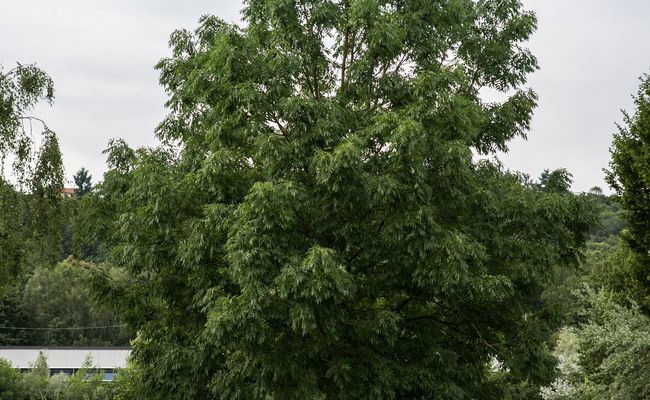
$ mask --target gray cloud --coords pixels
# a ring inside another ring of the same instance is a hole
[[[125,0],[109,1],[62,0],[54,2],[47,0],[25,0],[4,4],[0,19],[0,35],[3,39],[3,45],[0,49],[0,62],[7,68],[15,62],[28,63],[35,62],[49,73],[55,81],[56,99],[53,107],[39,106],[33,113],[43,117],[60,136],[68,178],[82,166],[89,168],[97,180],[105,169],[105,161],[101,153],[110,138],[122,137],[135,146],[155,144],[153,130],[166,113],[163,106],[166,97],[158,84],[158,73],[152,68],[159,59],[169,54],[167,44],[169,36],[175,29],[195,27],[200,16],[204,14],[214,14],[231,21],[238,21],[241,4],[235,0],[211,1],[157,1],[151,0],[129,1]]]
[[[539,27],[529,45],[533,53],[538,57],[541,69],[529,78],[529,86],[538,92],[540,99],[528,140],[517,140],[511,145],[509,154],[500,156],[506,166],[537,176],[542,169],[565,167],[574,174],[574,190],[587,190],[593,186],[606,187],[602,170],[609,162],[609,147],[616,128],[615,123],[621,121],[620,109],[632,109],[632,95],[637,90],[639,76],[650,70],[650,44],[647,40],[650,30],[647,20],[650,15],[650,3],[642,0],[615,1],[609,0],[524,0],[526,7],[537,12]]]

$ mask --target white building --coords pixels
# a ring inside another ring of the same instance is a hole
[[[80,368],[89,355],[92,359],[94,369],[100,370],[104,371],[104,380],[112,380],[116,369],[126,367],[128,358],[131,350],[127,347],[8,347],[0,347],[0,357],[9,361],[13,367],[24,371],[28,371],[36,360],[40,351],[45,356],[51,375],[62,373],[70,375]]]

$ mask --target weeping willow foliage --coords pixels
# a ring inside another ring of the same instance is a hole
[[[52,103],[54,96],[53,82],[46,73],[34,65],[19,65],[5,72],[0,64],[0,267],[0,286],[13,278],[27,262],[38,260],[50,260],[59,254],[60,207],[63,184],[63,166],[57,137],[42,120],[30,114],[34,106],[41,101]]]

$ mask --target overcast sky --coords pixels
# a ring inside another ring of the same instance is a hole
[[[169,54],[167,43],[170,32],[179,28],[193,29],[202,14],[214,14],[231,21],[239,20],[240,0],[114,0],[110,1],[64,0],[0,0],[0,62],[7,70],[18,62],[27,63],[35,62],[54,78],[57,98],[53,107],[39,107],[36,111],[60,137],[68,180],[82,166],[89,169],[97,181],[105,169],[105,160],[101,153],[110,138],[124,138],[132,146],[155,144],[153,130],[165,114],[165,96],[158,82],[158,75],[152,65]],[[528,85],[538,92],[540,99],[528,141],[518,140],[512,143],[510,153],[500,156],[507,167],[525,172],[535,177],[545,168],[567,168],[574,176],[574,190],[583,191],[597,185],[605,188],[602,171],[609,161],[609,147],[616,123],[621,121],[620,108],[632,109],[631,95],[636,92],[639,76],[650,69],[650,0],[524,0],[526,7],[536,11],[540,26],[528,46],[539,59],[541,70],[530,77]]]

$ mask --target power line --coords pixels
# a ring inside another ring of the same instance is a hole
[[[4,329],[5,330],[35,330],[39,331],[50,330],[73,330],[96,329],[102,329],[117,328],[126,327],[126,324],[121,324],[119,325],[92,326],[78,327],[6,327],[0,326],[0,330]]]

